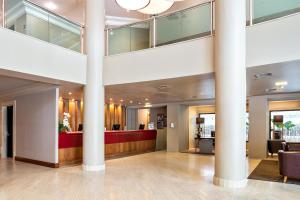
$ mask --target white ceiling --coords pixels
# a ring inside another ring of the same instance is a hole
[[[215,91],[214,76],[213,74],[188,77],[154,81],[108,86],[106,88],[106,102],[110,102],[109,98],[113,98],[113,103],[120,103],[120,99],[124,100],[123,104],[130,105],[137,105],[139,101],[143,105],[146,103],[145,98],[149,99],[148,102],[155,104],[167,103],[172,102],[193,101],[207,99],[213,99]],[[295,61],[256,67],[247,68],[247,96],[262,95],[266,95],[282,93],[300,92],[300,61]],[[266,89],[271,89],[275,88],[275,82],[279,81],[287,81],[288,85],[281,89],[275,91],[267,92]],[[266,77],[257,79],[253,76],[261,73],[272,73],[272,77]],[[164,85],[168,87],[165,89],[160,89],[160,87]],[[133,104],[128,103],[132,99]]]
[[[215,88],[214,81],[214,74],[205,74],[207,75],[194,76],[144,82],[117,85],[107,86],[105,88],[105,97],[106,103],[112,102],[113,103],[119,104],[121,99],[124,100],[123,104],[128,105],[138,105],[139,101],[143,106],[146,102],[153,104],[164,104],[172,102],[193,102],[205,99],[214,99]],[[296,61],[274,64],[256,67],[247,68],[247,92],[248,96],[259,95],[266,95],[282,93],[300,92],[300,60]],[[69,99],[83,99],[83,86],[64,82],[52,83],[41,83],[41,81],[33,80],[27,80],[0,75],[0,97],[7,93],[16,93],[19,89],[22,94],[22,91],[27,89],[28,91],[32,88],[41,89],[52,87],[60,87],[60,96]],[[266,89],[270,89],[275,88],[275,81],[287,81],[288,85],[284,89],[280,89],[276,91],[267,92]],[[272,73],[272,77],[267,77],[256,79],[254,75],[262,73]],[[134,103],[130,103],[131,99]],[[111,97],[113,100],[109,101]],[[147,97],[148,101],[145,100]]]
[[[15,78],[8,77],[4,76],[0,76],[0,94],[5,92],[8,91],[25,86],[31,85],[32,84],[36,82],[28,80],[27,80]]]

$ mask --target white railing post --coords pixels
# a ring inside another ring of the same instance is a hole
[[[152,28],[152,47],[155,48],[156,46],[156,18],[154,15],[153,19]]]
[[[212,1],[214,0],[210,1],[211,7],[211,35],[213,35],[214,29],[214,1]]]
[[[253,0],[249,0],[249,8],[250,22],[250,26],[254,25],[253,24]]]
[[[5,0],[3,0],[2,3],[2,26],[4,29],[5,25]]]
[[[105,32],[106,32],[105,37],[106,35],[105,40],[105,48],[106,46],[105,51],[105,55],[108,56],[109,54],[109,29],[106,29]]]
[[[85,46],[84,42],[85,40],[84,39],[85,33],[84,35],[85,30],[83,26],[81,26],[80,29],[80,44],[81,46],[80,51],[83,55],[85,53],[84,50],[85,52],[84,48],[84,44]]]

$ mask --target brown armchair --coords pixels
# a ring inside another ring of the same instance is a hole
[[[286,141],[285,140],[281,140],[276,139],[272,140],[268,140],[268,152],[271,153],[272,158],[274,153],[278,153],[279,150],[283,150],[282,143]]]
[[[299,151],[300,153],[300,143],[298,142],[282,142],[282,149],[285,151]]]
[[[287,180],[287,178],[291,178],[300,179],[300,152],[289,152],[280,151],[278,152],[279,164],[280,175],[284,176],[284,182],[288,181]]]

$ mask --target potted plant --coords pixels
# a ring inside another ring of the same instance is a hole
[[[67,132],[71,131],[70,125],[69,121],[70,115],[69,113],[65,113],[64,111],[63,116],[64,114],[63,120],[59,122],[59,127],[58,125],[59,129],[59,133]]]

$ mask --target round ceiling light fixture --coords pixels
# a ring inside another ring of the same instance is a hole
[[[151,0],[149,4],[144,8],[143,9],[139,9],[138,11],[144,14],[152,15],[156,15],[166,11],[167,10],[171,8],[174,3],[174,0]]]
[[[151,0],[116,0],[116,3],[121,7],[127,10],[139,10],[144,8],[149,5],[150,1]]]

